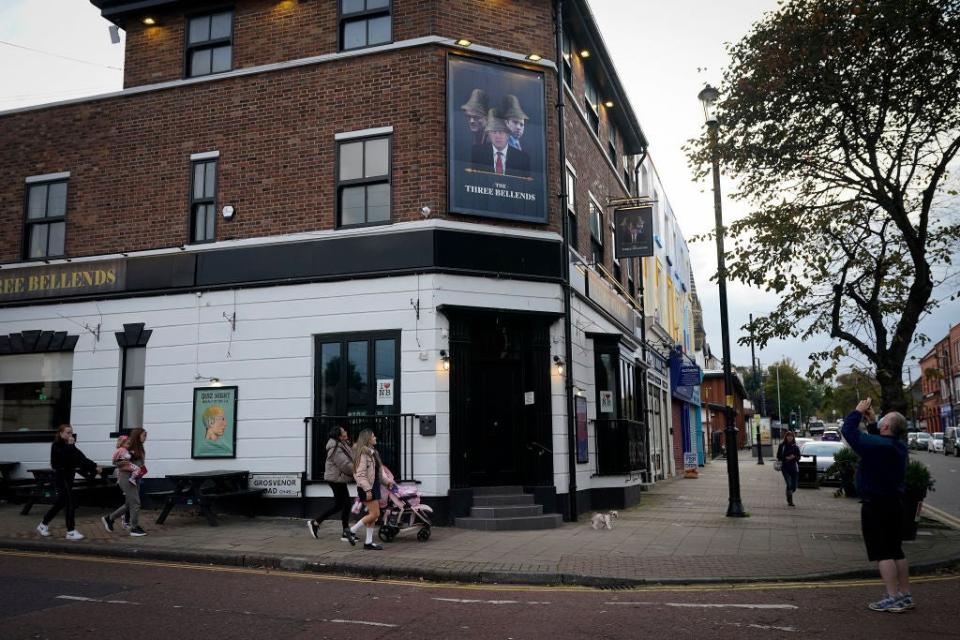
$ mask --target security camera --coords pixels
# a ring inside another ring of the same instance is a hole
[[[420,208],[420,212],[422,216],[426,218],[430,216],[431,212],[431,210],[429,206],[424,206]]]

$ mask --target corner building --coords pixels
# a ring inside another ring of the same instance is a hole
[[[243,469],[280,489],[263,503],[278,514],[314,510],[331,495],[322,481],[324,446],[330,427],[376,430],[382,456],[398,478],[417,481],[441,522],[496,527],[471,511],[473,496],[494,486],[523,487],[549,515],[627,506],[639,500],[642,483],[652,482],[647,414],[641,265],[614,255],[613,209],[646,196],[636,179],[647,145],[585,1],[307,0],[238,0],[234,2],[90,0],[127,35],[124,88],[119,92],[0,113],[0,356],[0,458],[21,461],[20,471],[45,465],[55,427],[70,421],[87,456],[107,462],[118,434],[140,424],[150,430],[148,485],[161,486],[165,474],[220,468]],[[203,427],[213,404],[227,424],[215,447]],[[546,526],[557,519],[533,516],[504,526]]]

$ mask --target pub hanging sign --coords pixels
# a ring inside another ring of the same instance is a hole
[[[125,287],[126,275],[126,262],[122,260],[48,265],[0,271],[0,302],[42,298],[52,298],[108,292],[123,291]]]

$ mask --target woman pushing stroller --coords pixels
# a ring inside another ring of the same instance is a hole
[[[374,528],[379,517],[380,513],[381,485],[387,489],[393,485],[393,481],[383,472],[383,466],[375,447],[377,442],[376,437],[372,430],[366,429],[359,434],[354,445],[354,478],[357,484],[357,491],[359,500],[364,503],[368,513],[350,528],[351,533],[356,534],[361,527],[366,527],[364,550],[383,550],[382,546],[373,542]]]

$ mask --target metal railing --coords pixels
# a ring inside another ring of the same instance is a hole
[[[391,471],[397,480],[415,482],[414,469],[414,437],[417,414],[388,414],[386,415],[367,415],[335,416],[327,415],[304,417],[305,433],[304,466],[308,479],[312,481],[322,481],[326,459],[326,445],[329,431],[336,426],[345,428],[352,443],[363,429],[372,429],[377,439],[376,448],[382,461]]]
[[[595,427],[597,458],[597,475],[628,475],[646,471],[645,426],[642,422],[624,419],[598,419],[594,421]]]

